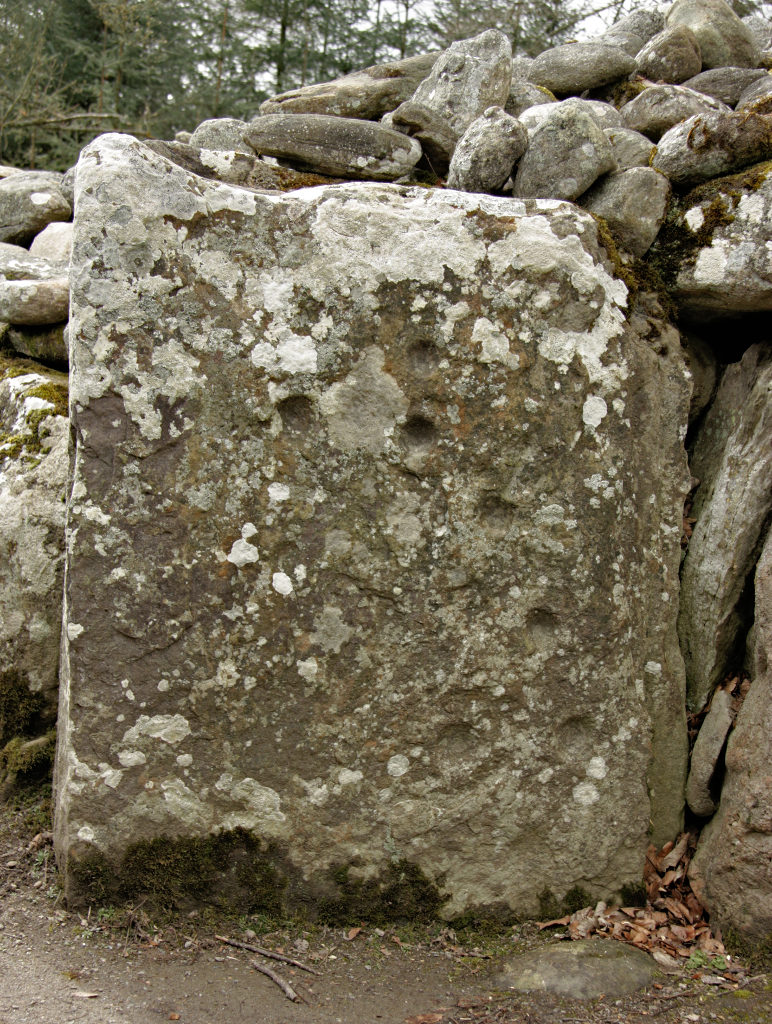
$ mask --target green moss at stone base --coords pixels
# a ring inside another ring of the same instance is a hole
[[[730,928],[722,934],[725,947],[728,952],[742,961],[752,974],[772,972],[772,932],[760,938],[752,938],[742,934],[735,929]]]
[[[437,919],[441,907],[446,898],[417,865],[404,860],[389,865],[379,877],[365,880],[352,878],[350,867],[340,866],[332,871],[330,877],[336,891],[319,902],[316,916],[321,923],[332,925],[343,925],[354,922],[366,922],[377,925],[400,921],[427,922]]]
[[[46,421],[53,416],[67,417],[68,413],[68,388],[65,375],[61,374],[61,383],[51,380],[35,385],[24,391],[24,398],[35,397],[50,403],[48,407],[32,410],[26,415],[24,431],[16,434],[0,433],[0,460],[7,458],[15,459],[22,457],[33,461],[43,453],[43,442],[50,432],[47,428]],[[41,367],[33,362],[23,359],[10,359],[0,355],[0,380],[22,376],[30,373],[41,374]]]

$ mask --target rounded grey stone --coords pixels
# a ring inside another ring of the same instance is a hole
[[[767,49],[772,41],[772,25],[769,20],[757,14],[750,14],[741,18],[742,22],[750,31],[758,47],[762,50]]]
[[[514,166],[528,147],[528,133],[521,123],[499,107],[491,107],[472,122],[457,144],[450,165],[447,181],[448,187],[470,192],[492,192],[500,190],[510,176]]]
[[[530,135],[529,147],[519,163],[514,186],[514,195],[519,197],[575,199],[584,192],[603,174],[615,168],[611,147],[604,133],[590,114],[576,100],[568,100],[557,105],[549,105],[547,115],[541,123]]]
[[[657,82],[679,84],[699,73],[702,66],[702,62],[699,44],[693,32],[687,26],[678,25],[665,29],[650,40],[636,56],[638,74]]]
[[[694,115],[714,110],[729,112],[729,107],[710,97],[682,86],[674,85],[654,85],[646,89],[621,108],[621,114],[624,125],[637,131],[656,141],[674,125]]]
[[[616,241],[635,257],[642,257],[653,243],[665,218],[671,191],[667,178],[652,168],[646,167],[633,167],[604,176],[581,200],[580,204],[590,212],[605,219]]]
[[[52,172],[28,171],[0,179],[0,241],[26,246],[48,223],[69,220],[72,215],[72,207],[61,191],[62,175]]]
[[[246,122],[233,118],[216,118],[207,120],[197,126],[189,140],[189,144],[200,149],[235,151],[248,151],[248,146],[244,138],[244,133],[249,126]]]
[[[529,80],[559,95],[575,94],[611,83],[632,73],[635,69],[635,60],[621,48],[596,42],[578,43],[565,44],[546,50],[535,59],[529,74]]]
[[[661,138],[652,165],[679,185],[695,184],[739,171],[745,167],[772,158],[772,118],[751,111],[711,111],[693,116],[671,128]]]
[[[765,78],[765,72],[759,68],[722,67],[704,71],[682,83],[687,87],[702,93],[733,107],[737,104],[744,91],[760,79]]]
[[[751,31],[734,12],[726,0],[675,0],[666,17],[667,27],[682,25],[691,29],[697,38],[702,56],[702,68],[706,69],[729,66],[754,67],[758,65],[760,50]]]
[[[628,128],[620,127],[605,129],[604,131],[611,145],[613,155],[619,170],[637,166],[649,167],[657,147],[645,135]]]
[[[736,111],[742,111],[758,107],[765,113],[772,113],[772,108],[768,102],[772,94],[772,75],[766,74],[753,83],[743,91],[736,105]]]
[[[495,983],[497,987],[523,992],[547,992],[557,996],[583,1000],[597,999],[603,996],[612,999],[627,995],[651,984],[659,973],[655,961],[643,951],[614,940],[590,939],[552,945],[510,958]]]
[[[509,95],[505,107],[506,112],[514,117],[518,117],[524,111],[534,106],[557,102],[557,98],[548,90],[544,88],[523,80],[513,80]]]

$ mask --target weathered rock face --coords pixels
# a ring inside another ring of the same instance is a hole
[[[667,27],[685,26],[691,29],[697,38],[701,52],[703,69],[709,69],[725,66],[756,67],[759,60],[759,49],[751,31],[740,19],[725,0],[677,0],[667,12],[666,21]]]
[[[67,405],[67,378],[63,374],[45,371],[23,361],[0,359],[0,688],[4,708],[8,711],[8,686],[23,687],[32,695],[36,715],[51,723],[56,715],[64,544],[65,492],[69,467]],[[7,735],[0,721],[0,742],[6,742],[14,731],[12,725]]]
[[[0,180],[0,242],[22,245],[27,244],[51,222],[69,220],[72,214],[71,205],[60,190],[62,175],[54,173],[30,171],[11,175]]]
[[[127,847],[159,837],[249,836],[253,876],[271,879],[274,899],[334,907],[345,872],[375,888],[398,861],[439,889],[443,914],[502,904],[528,913],[545,885],[560,893],[579,883],[599,896],[640,875],[650,818],[656,839],[672,837],[680,822],[685,762],[682,675],[674,625],[682,502],[689,482],[678,427],[686,422],[688,391],[676,333],[671,346],[659,321],[640,312],[625,323],[626,287],[613,276],[592,217],[565,203],[503,199],[385,185],[343,185],[272,197],[192,178],[129,137],[105,136],[86,149],[79,164],[73,263],[72,335],[75,465],[71,499],[57,792],[57,846],[70,899],[79,899],[101,864],[118,888]]]
[[[767,345],[755,345],[748,349],[740,362],[728,366],[696,442],[691,462],[692,473],[701,481],[691,514],[697,519],[683,568],[679,625],[686,666],[690,707],[700,711],[726,670],[742,624],[737,605],[758,557],[766,522],[772,510],[772,456],[769,441],[772,431],[772,351]]]
[[[772,890],[770,886],[769,867],[772,854],[772,767],[769,738],[772,727],[772,537],[770,532],[755,575],[757,619],[753,679],[727,746],[726,773],[719,810],[703,832],[690,871],[692,886],[711,911],[711,917],[725,929],[731,927],[753,938],[766,938],[772,931]]]
[[[652,166],[664,174],[675,184],[684,185],[694,184],[736,172],[749,165],[760,163],[772,158],[772,119],[753,112],[731,112],[710,112],[692,117],[670,129],[660,140]]]

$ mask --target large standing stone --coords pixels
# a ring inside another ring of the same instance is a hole
[[[742,624],[737,607],[749,575],[753,572],[768,517],[772,508],[772,451],[769,443],[772,436],[772,352],[767,345],[755,345],[748,349],[740,362],[729,365],[700,431],[691,460],[692,472],[701,482],[695,496],[692,514],[696,521],[683,568],[679,628],[687,673],[689,704],[695,712],[703,707],[726,670]]]
[[[244,134],[245,141],[259,154],[277,157],[297,166],[328,175],[378,180],[395,180],[411,171],[421,156],[420,144],[402,134],[367,121],[316,114],[276,114],[262,116],[251,123]]]
[[[668,27],[680,25],[690,28],[697,38],[702,56],[703,70],[727,66],[754,67],[758,65],[760,53],[752,33],[736,14],[725,0],[676,0],[666,15],[666,23]]]
[[[772,311],[772,249],[768,244],[772,227],[772,162],[766,162],[733,176],[715,179],[697,187],[687,194],[664,226],[656,243],[656,259],[671,294],[685,315],[692,320],[703,320],[740,313]]]
[[[73,261],[72,386],[75,437],[57,782],[56,843],[69,899],[82,900],[96,877],[118,896],[133,891],[132,863],[161,835],[235,856],[228,884],[255,885],[240,901],[242,910],[268,899],[330,915],[360,883],[375,901],[380,884],[439,888],[443,915],[499,904],[534,913],[545,884],[560,894],[578,883],[600,895],[640,876],[651,821],[660,840],[680,825],[685,761],[682,672],[675,633],[681,515],[688,475],[681,443],[689,396],[680,351],[648,343],[649,323],[625,322],[626,287],[614,277],[593,218],[573,206],[386,185],[340,185],[275,197],[192,178],[129,137],[112,135],[87,146],[79,164]],[[199,897],[212,879],[196,877]]]
[[[0,709],[0,747],[20,730],[54,721],[56,715],[64,555],[65,493],[69,466],[66,376],[19,360],[0,359]],[[36,721],[25,721],[23,707],[16,710],[9,705],[28,702],[24,697],[30,695]]]
[[[732,928],[752,938],[766,939],[772,931],[772,878],[769,871],[772,858],[772,759],[769,739],[772,726],[772,535],[770,531],[755,576],[756,639],[752,682],[727,745],[725,778],[718,812],[703,831],[690,871],[691,885],[716,922],[724,929]]]
[[[375,120],[409,98],[431,71],[439,55],[438,51],[429,54],[411,57],[404,60],[377,65],[360,70],[333,81],[309,86],[286,92],[265,101],[260,108],[261,114],[278,113],[316,113],[371,120]]]
[[[505,34],[495,29],[489,29],[472,38],[455,42],[439,56],[430,73],[418,87],[409,101],[429,109],[444,122],[458,140],[471,122],[491,106],[504,106],[508,98],[512,76],[512,56],[511,45]],[[395,111],[395,118],[399,111],[399,106]]]

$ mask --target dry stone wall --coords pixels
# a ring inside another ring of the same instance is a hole
[[[2,687],[54,691],[51,609],[59,609],[63,543],[59,494],[66,426],[56,402],[32,409],[20,377],[71,365],[73,437],[57,782],[57,847],[70,899],[131,893],[131,864],[160,843],[203,844],[197,863],[216,864],[195,895],[329,915],[354,896],[451,916],[477,907],[532,913],[538,891],[581,887],[599,898],[640,876],[646,842],[673,838],[681,826],[687,768],[685,680],[693,713],[705,714],[686,790],[693,814],[713,819],[694,867],[695,884],[719,922],[761,935],[769,890],[756,833],[737,826],[769,772],[763,745],[746,743],[768,694],[763,623],[752,631],[756,564],[768,533],[769,334],[764,325],[772,280],[770,25],[736,17],[723,0],[679,0],[670,8],[637,11],[597,39],[514,59],[505,35],[492,30],[448,49],[273,98],[251,122],[212,120],[170,142],[102,137],[65,176],[0,168],[0,328],[14,403],[0,440],[6,551],[39,534],[24,527],[28,506],[49,530],[45,548],[24,542],[0,582],[3,607],[37,607],[1,649]],[[743,884],[761,896],[741,906],[726,895],[728,842],[742,847]],[[747,633],[752,651],[747,715],[721,684],[742,662]],[[77,193],[74,258],[68,252],[73,190]]]

